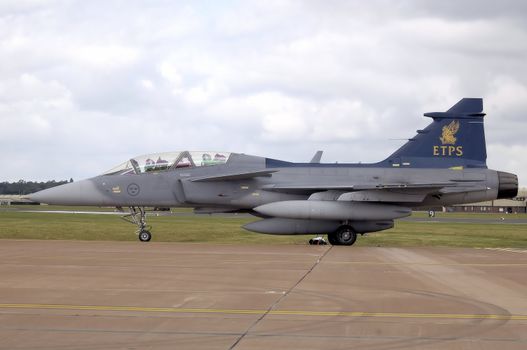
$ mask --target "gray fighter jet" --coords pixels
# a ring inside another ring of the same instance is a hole
[[[243,226],[247,230],[269,234],[328,234],[328,241],[334,245],[353,245],[358,235],[392,228],[396,219],[410,215],[413,208],[442,206],[516,197],[518,188],[518,180],[515,174],[487,169],[482,98],[464,98],[446,112],[425,113],[433,121],[386,159],[374,164],[320,164],[321,153],[317,152],[310,163],[296,163],[238,153],[194,151],[162,153],[135,157],[99,176],[49,189],[30,195],[31,200],[50,204],[129,207],[131,221],[138,226],[137,233],[141,241],[149,241],[151,237],[146,221],[145,207],[193,207],[196,213],[224,213],[243,212],[250,213],[262,219]]]

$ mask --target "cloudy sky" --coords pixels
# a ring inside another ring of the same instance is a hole
[[[47,1],[1,0],[0,9],[0,181],[64,179],[92,177],[133,156],[146,153],[188,149],[233,151],[293,161],[307,161],[319,149],[326,151],[322,160],[333,162],[372,162],[382,160],[418,129],[428,125],[429,119],[421,116],[425,112],[446,110],[462,97],[484,97],[489,168],[519,173],[521,185],[527,185],[527,1],[297,1],[291,0],[241,1]]]

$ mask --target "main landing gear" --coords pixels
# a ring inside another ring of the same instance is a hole
[[[152,236],[150,232],[151,227],[146,224],[146,213],[144,207],[136,207],[130,206],[130,214],[124,215],[123,220],[136,225],[138,228],[137,232],[139,240],[143,242],[147,242],[151,240]]]
[[[357,238],[357,234],[352,227],[347,225],[343,225],[338,228],[335,232],[328,234],[328,240],[330,244],[335,245],[341,245],[350,246],[354,244]]]

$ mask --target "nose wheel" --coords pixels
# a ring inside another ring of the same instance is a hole
[[[150,241],[152,236],[150,232],[146,230],[145,231],[141,231],[139,234],[139,240],[142,242],[146,242]]]
[[[144,207],[129,207],[131,213],[123,216],[123,220],[136,225],[138,228],[136,232],[140,241],[143,242],[147,242],[151,240],[152,236],[150,231],[151,227],[146,224],[146,212]]]

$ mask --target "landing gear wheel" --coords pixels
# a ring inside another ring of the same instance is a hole
[[[150,232],[145,230],[146,231],[141,231],[139,234],[139,240],[143,242],[147,242],[151,240],[152,236]]]
[[[357,233],[349,226],[345,225],[340,227],[333,233],[328,235],[328,238],[331,244],[336,245],[343,245],[350,246],[354,244],[357,238]]]
[[[130,209],[130,213],[122,217],[123,220],[136,225],[138,229],[137,229],[136,233],[138,236],[140,241],[145,242],[150,241],[152,236],[150,232],[151,226],[147,225],[146,220],[146,212],[144,207],[136,207],[132,206],[128,208]]]

